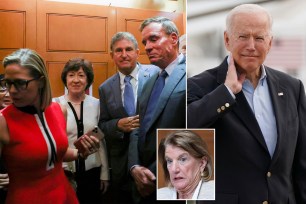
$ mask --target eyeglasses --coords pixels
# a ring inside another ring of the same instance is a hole
[[[37,80],[37,78],[33,78],[35,79],[26,80],[22,79],[17,79],[13,80],[9,79],[4,79],[0,81],[1,87],[3,89],[10,89],[13,84],[14,86],[18,91],[25,90],[27,89],[28,85],[31,81]]]

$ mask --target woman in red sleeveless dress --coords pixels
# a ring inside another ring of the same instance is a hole
[[[77,159],[78,156],[86,157],[97,150],[98,146],[98,140],[93,137],[85,135],[81,138],[82,149],[78,150],[69,148],[66,133],[66,110],[57,103],[52,103],[51,90],[45,65],[41,57],[34,51],[27,49],[20,49],[3,59],[3,63],[5,70],[5,77],[1,82],[2,87],[7,88],[13,101],[13,105],[9,106],[3,110],[0,116],[0,146],[1,156],[7,169],[10,181],[6,203],[23,203],[28,204],[45,203],[60,204],[67,203],[71,204],[78,203],[75,193],[66,178],[62,166],[62,161],[71,161]]]

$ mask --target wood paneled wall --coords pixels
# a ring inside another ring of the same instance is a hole
[[[76,57],[82,57],[93,62],[95,78],[92,89],[93,96],[98,97],[98,86],[117,71],[117,70],[110,56],[110,42],[111,38],[116,32],[123,31],[127,31],[134,34],[140,45],[140,53],[139,61],[144,64],[149,62],[146,56],[143,45],[141,43],[141,35],[138,30],[139,26],[144,19],[154,16],[165,16],[173,20],[176,24],[181,34],[185,33],[184,18],[182,13],[172,13],[147,10],[90,5],[56,2],[41,0],[2,0],[0,3],[0,62],[7,55],[19,48],[30,48],[36,50],[45,60],[49,75],[54,98],[64,94],[64,86],[60,79],[61,72],[65,63],[70,59]],[[1,63],[0,69],[0,73],[4,72],[3,68]]]

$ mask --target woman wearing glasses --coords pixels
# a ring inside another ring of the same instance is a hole
[[[62,167],[62,161],[71,161],[77,159],[78,156],[86,158],[88,155],[97,151],[99,144],[97,139],[91,136],[84,135],[79,139],[81,146],[80,150],[68,148],[68,144],[66,132],[66,109],[58,104],[51,102],[51,89],[45,65],[42,58],[34,51],[27,49],[20,49],[3,59],[3,64],[5,71],[5,77],[1,82],[1,86],[7,88],[13,101],[13,105],[9,106],[3,110],[0,116],[0,151],[10,179],[6,203],[60,203],[79,203],[72,188],[65,177]]]

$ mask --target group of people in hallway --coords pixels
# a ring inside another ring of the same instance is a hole
[[[6,203],[81,203],[139,203],[156,202],[156,156],[156,147],[155,132],[157,128],[185,128],[186,90],[186,71],[185,56],[179,53],[179,33],[175,24],[166,17],[153,17],[144,21],[141,26],[141,33],[146,52],[152,65],[143,65],[137,62],[139,54],[138,43],[133,35],[127,32],[119,32],[114,35],[111,41],[111,56],[118,69],[118,73],[106,80],[99,88],[99,99],[86,94],[86,90],[90,87],[94,79],[92,63],[87,60],[80,58],[71,59],[66,63],[61,75],[61,79],[67,90],[67,94],[52,99],[49,79],[44,61],[35,50],[25,49],[20,49],[5,57],[3,61],[5,72],[4,77],[1,81],[1,89],[10,95],[13,104],[1,111],[0,120],[0,142],[1,157],[8,173],[5,177],[7,181],[0,184],[7,189]],[[94,130],[100,135],[92,134]],[[174,117],[172,112],[178,112]]]

